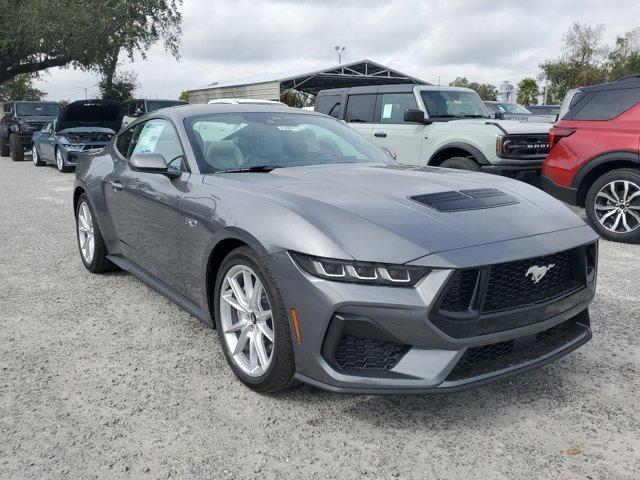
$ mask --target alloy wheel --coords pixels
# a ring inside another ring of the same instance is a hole
[[[35,144],[32,148],[32,157],[34,165],[38,166],[38,160],[39,162],[37,148],[36,149]]]
[[[86,264],[91,264],[94,255],[95,247],[95,242],[93,222],[91,212],[87,203],[83,202],[79,205],[77,222],[78,236],[81,254]]]
[[[233,362],[245,373],[252,377],[259,377],[265,373],[272,362],[274,346],[274,326],[271,307],[266,291],[260,279],[252,269],[245,265],[235,265],[226,274],[220,290],[220,319],[228,353]]]
[[[604,185],[596,195],[594,208],[596,217],[599,223],[606,229],[611,232],[619,234],[623,234],[632,232],[640,228],[640,187],[636,184],[627,180],[615,180]]]

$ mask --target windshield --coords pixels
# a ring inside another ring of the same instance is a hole
[[[177,100],[175,101],[146,101],[147,107],[147,113],[155,111],[164,108],[180,105],[186,104],[186,102]]]
[[[513,103],[494,103],[493,106],[503,113],[514,114],[531,114],[531,112],[525,108],[517,104]]]
[[[489,118],[489,113],[486,107],[476,92],[444,90],[422,90],[421,95],[429,117],[437,117],[470,118],[476,117]]]
[[[60,108],[58,104],[52,103],[16,103],[16,116],[56,116],[59,114]]]
[[[219,171],[242,170],[267,166],[272,168],[343,163],[394,163],[387,154],[357,133],[337,120],[317,115],[291,113],[245,112],[203,115],[186,119],[186,127],[201,170],[205,173],[211,173]]]

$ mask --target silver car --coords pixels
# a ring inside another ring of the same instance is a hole
[[[119,133],[103,151],[79,156],[73,197],[80,254],[85,267],[96,274],[119,268],[131,273],[216,330],[230,368],[244,384],[259,392],[278,392],[298,380],[326,390],[355,393],[444,392],[468,387],[529,370],[560,358],[591,338],[588,308],[596,286],[597,236],[570,210],[544,192],[521,182],[498,176],[431,167],[409,167],[396,164],[386,153],[332,117],[286,107],[218,104],[167,108],[140,118]]]

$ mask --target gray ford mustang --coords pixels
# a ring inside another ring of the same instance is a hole
[[[73,199],[81,259],[94,274],[120,268],[128,271],[216,330],[229,366],[241,381],[258,392],[276,392],[298,380],[326,390],[357,393],[442,392],[465,388],[526,371],[560,358],[591,338],[588,308],[596,286],[597,236],[570,210],[537,188],[504,177],[446,169],[398,166],[387,154],[338,121],[323,115],[284,107],[214,104],[163,109],[140,118],[118,134],[103,150],[79,156]]]

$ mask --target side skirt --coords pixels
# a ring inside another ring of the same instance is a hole
[[[203,323],[211,328],[215,328],[213,321],[194,303],[181,294],[172,289],[156,278],[130,261],[121,257],[111,255],[107,255],[107,259],[122,269],[130,273],[159,293],[195,317]]]

